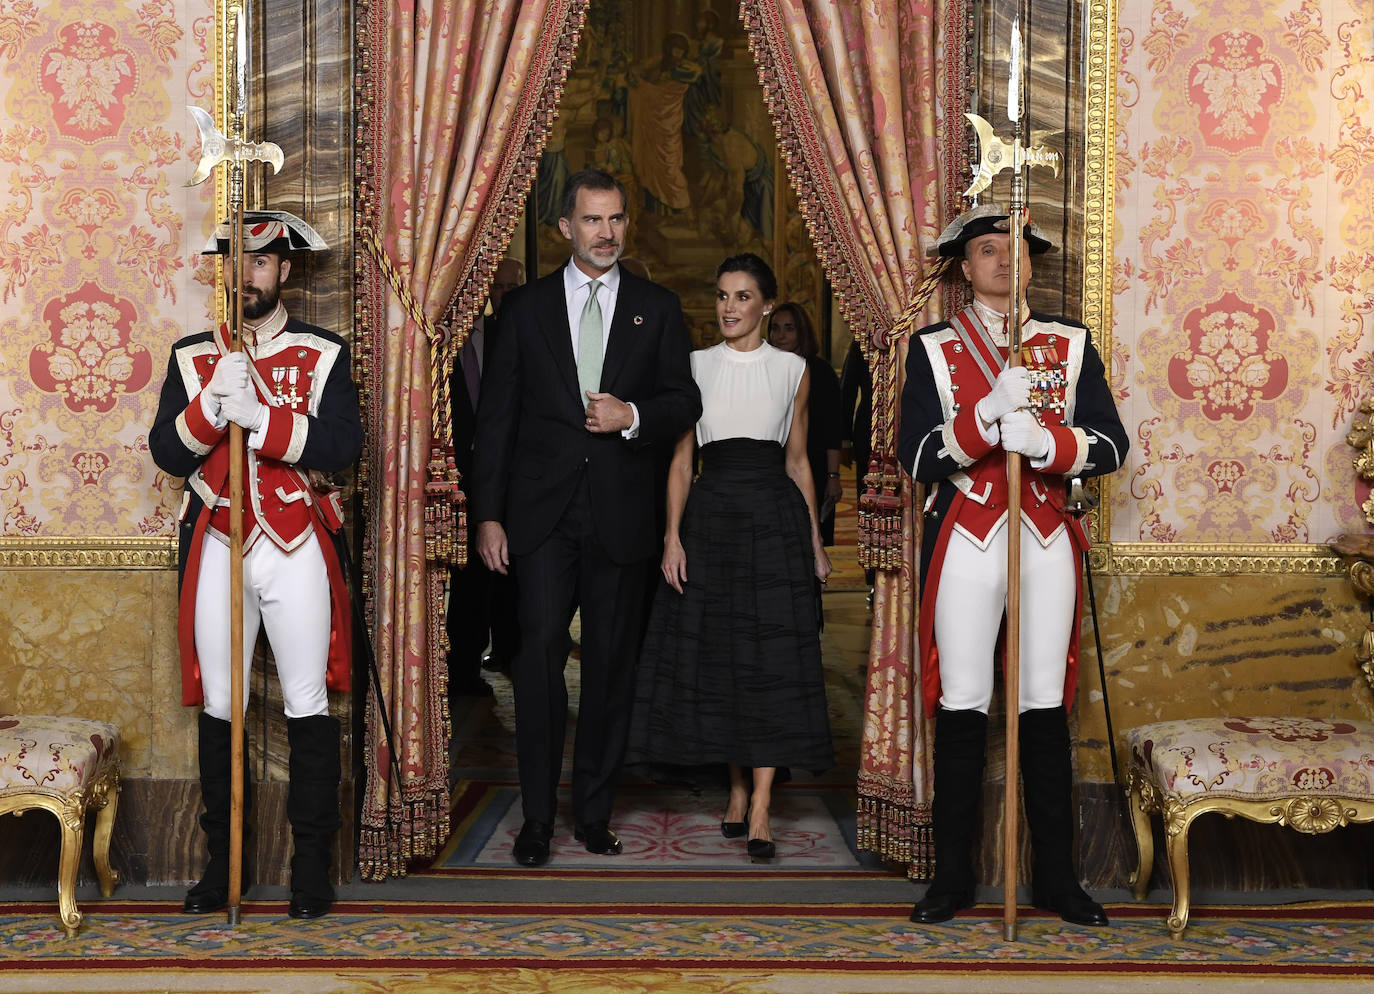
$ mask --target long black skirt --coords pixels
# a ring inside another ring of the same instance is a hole
[[[809,518],[803,497],[786,473],[781,445],[752,439],[728,439],[702,448],[702,472],[691,488],[680,527],[688,580],[681,595],[660,579],[638,668],[627,763],[638,765],[700,767],[729,762],[752,767],[790,767],[820,773],[834,763],[821,659]]]

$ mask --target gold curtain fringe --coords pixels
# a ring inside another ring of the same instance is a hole
[[[933,831],[930,804],[914,804],[911,784],[861,771],[858,779],[859,797],[857,816],[857,846],[860,850],[874,852],[886,861],[906,866],[908,878],[915,880],[928,880],[934,873]]]
[[[448,834],[448,795],[446,790],[435,790],[414,801],[393,802],[389,805],[388,828],[364,828],[359,835],[359,873],[363,880],[374,882],[407,876],[411,862],[422,859],[433,859]]]

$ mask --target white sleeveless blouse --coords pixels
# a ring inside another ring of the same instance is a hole
[[[744,438],[775,441],[785,445],[791,426],[796,392],[807,363],[802,357],[776,348],[767,343],[750,352],[738,352],[723,342],[707,349],[694,352],[690,355],[692,374],[701,392],[703,413],[696,426],[696,437],[699,447],[721,439]]]

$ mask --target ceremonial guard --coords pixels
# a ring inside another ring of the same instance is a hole
[[[1120,467],[1129,447],[1099,356],[1084,325],[1030,311],[1023,304],[1022,365],[1007,368],[1011,278],[1009,214],[990,204],[962,213],[937,240],[938,254],[959,260],[975,299],[949,321],[922,329],[910,345],[901,412],[899,457],[915,479],[930,486],[922,544],[919,654],[924,705],[935,718],[933,812],[936,868],[933,883],[911,914],[914,922],[939,923],[974,903],[972,848],[984,766],[988,715],[1008,592],[1008,458],[1026,458],[1021,484],[1020,622],[1019,736],[1026,811],[1033,851],[1033,902],[1075,924],[1106,925],[1104,910],[1082,890],[1074,866],[1071,756],[1066,712],[1076,684],[1081,557],[1089,542],[1083,523],[1066,509],[1066,484],[1073,479],[1109,473]],[[1052,247],[1034,224],[1023,226],[1020,295],[1029,279],[1030,257]]]
[[[149,444],[154,461],[163,471],[186,479],[179,529],[180,594],[178,627],[185,705],[204,704],[199,719],[199,763],[209,861],[202,879],[188,892],[183,909],[194,914],[224,909],[229,896],[231,773],[229,470],[229,423],[241,425],[247,445],[243,506],[243,699],[246,703],[253,647],[261,624],[271,644],[281,684],[290,753],[287,811],[293,834],[290,916],[310,919],[327,913],[333,900],[330,849],[339,825],[340,725],[329,713],[326,689],[345,690],[349,687],[351,630],[348,597],[336,542],[341,539],[342,507],[321,474],[347,469],[361,454],[362,431],[348,345],[338,334],[289,318],[278,294],[291,269],[287,253],[328,247],[310,226],[287,212],[244,211],[242,251],[243,351],[233,352],[227,326],[181,338],[173,347]],[[231,227],[221,224],[204,253],[227,253]]]

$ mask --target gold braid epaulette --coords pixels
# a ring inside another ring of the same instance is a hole
[[[873,409],[874,414],[871,458],[858,504],[858,558],[860,567],[866,570],[896,570],[902,564],[902,472],[897,460],[898,397],[899,376],[897,343],[917,330],[925,306],[953,261],[942,257],[923,280],[887,336],[874,377]]]

